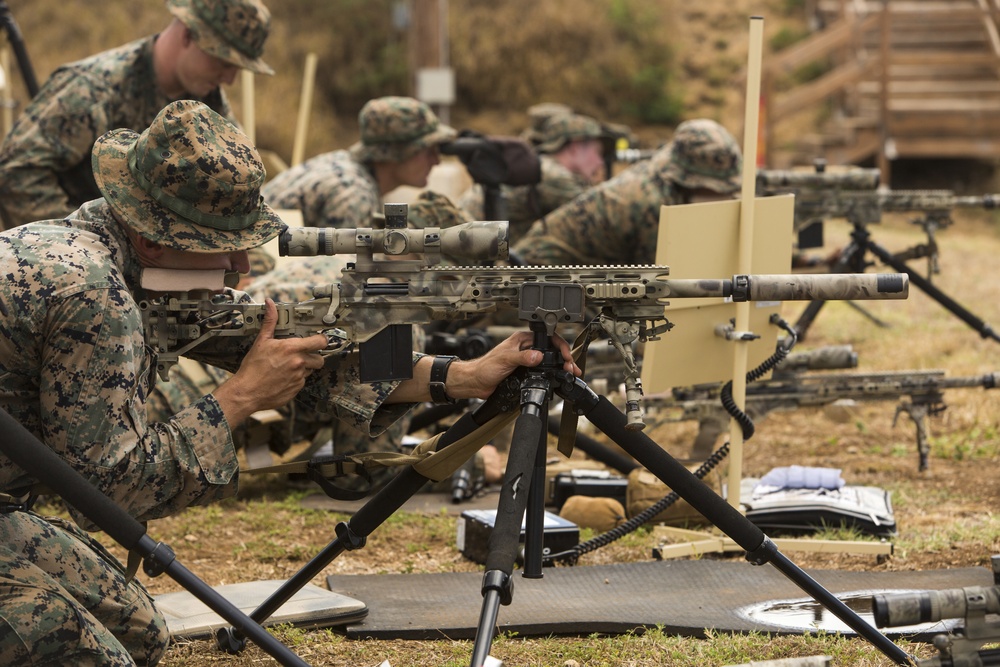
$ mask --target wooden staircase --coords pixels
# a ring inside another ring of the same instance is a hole
[[[761,150],[764,167],[777,168],[811,164],[818,157],[830,164],[873,164],[881,169],[883,183],[889,183],[892,161],[900,159],[968,158],[988,160],[1000,159],[1000,0],[901,0],[873,1],[820,0],[813,13],[819,26],[813,36],[769,58],[762,68]],[[815,114],[823,108],[823,130],[818,133],[796,132],[795,117],[800,114]],[[825,73],[805,83],[790,85],[804,63],[825,63]]]

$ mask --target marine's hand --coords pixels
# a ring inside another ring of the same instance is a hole
[[[319,334],[305,338],[273,338],[277,319],[277,310],[272,299],[267,299],[264,319],[259,333],[237,372],[217,389],[214,393],[231,425],[238,424],[255,411],[282,406],[294,398],[304,385],[309,373],[323,366],[324,361],[318,352],[327,346],[326,337]]]
[[[537,366],[543,360],[543,352],[531,348],[534,335],[527,330],[515,333],[493,348],[485,355],[474,360],[454,362],[450,367],[446,384],[449,396],[453,398],[488,398],[499,384],[516,369],[522,366],[529,367]],[[551,339],[564,360],[563,369],[577,376],[581,375],[581,371],[572,360],[569,344],[558,335]]]

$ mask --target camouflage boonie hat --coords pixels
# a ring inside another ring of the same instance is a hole
[[[447,196],[433,191],[428,190],[421,193],[413,203],[408,206],[408,225],[413,228],[422,229],[433,227],[446,228],[465,223],[470,220],[465,213],[452,202]]]
[[[704,188],[723,194],[729,194],[741,189],[742,156],[739,146],[730,133],[717,122],[707,119],[697,119],[685,122],[678,126],[669,149],[669,161],[664,170],[664,177],[684,187],[692,189]]]
[[[521,133],[520,137],[534,145],[539,142],[539,133],[542,127],[551,116],[564,113],[569,114],[573,113],[573,109],[569,106],[561,103],[549,102],[534,104],[527,111],[529,118],[529,127]]]
[[[541,125],[537,133],[537,139],[536,150],[540,153],[553,153],[558,151],[570,142],[591,139],[601,139],[605,134],[604,129],[598,121],[588,116],[572,113],[564,113],[551,116]]]
[[[422,149],[452,140],[457,136],[457,132],[449,126],[442,124],[428,105],[413,98],[389,96],[375,99],[366,103],[359,113],[360,141],[351,146],[350,153],[360,162],[397,162],[405,160],[414,155]]]
[[[267,251],[262,248],[253,248],[248,251],[249,267],[248,275],[252,277],[258,277],[267,274],[275,268],[276,264],[276,259]]]
[[[275,71],[261,59],[270,28],[270,11],[258,0],[167,0],[167,9],[191,31],[198,47],[209,54],[229,63],[257,73],[273,75]]]
[[[197,252],[228,252],[258,247],[278,234],[286,225],[264,202],[259,191],[266,174],[256,148],[239,128],[199,101],[179,100],[168,105],[158,113],[152,124],[140,134],[128,129],[113,130],[98,138],[92,153],[92,165],[97,185],[115,214],[139,235],[169,248]]]

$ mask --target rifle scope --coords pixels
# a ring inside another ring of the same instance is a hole
[[[506,259],[508,250],[508,221],[473,221],[444,228],[430,227],[423,229],[401,228],[384,229],[364,228],[344,228],[286,227],[279,237],[279,255],[284,256],[314,256],[321,255],[382,253],[395,256],[416,253],[439,252],[450,257],[471,260],[487,260]]]
[[[848,190],[874,190],[879,186],[880,173],[878,169],[859,169],[839,172],[828,172],[780,170],[758,170],[756,183],[759,195],[762,191],[778,188],[832,188]]]
[[[969,611],[994,614],[1000,613],[1000,587],[996,586],[985,587],[974,586],[954,589],[920,591],[909,593],[879,594],[872,597],[874,622],[878,628],[905,626],[936,622],[944,619],[965,618]]]

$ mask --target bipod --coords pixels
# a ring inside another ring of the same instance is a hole
[[[335,526],[336,537],[313,558],[262,602],[248,617],[259,623],[267,619],[343,552],[356,550],[365,546],[367,537],[398,510],[431,479],[423,475],[411,465],[404,468],[352,515],[350,519]],[[500,384],[491,396],[474,410],[464,414],[440,435],[436,449],[438,451],[469,435],[498,415],[512,411],[517,405],[521,368]],[[230,627],[217,629],[216,638],[219,648],[228,653],[237,653],[245,649],[245,637],[238,628]]]
[[[561,361],[536,329],[536,348],[547,354],[542,364],[528,371],[521,390],[521,412],[516,422],[494,529],[490,537],[482,588],[483,604],[470,667],[483,667],[494,635],[499,604],[511,604],[513,597],[512,570],[518,550],[522,515],[525,519],[524,577],[541,578],[541,545],[543,513],[541,487],[544,483],[545,450],[544,445],[546,412],[553,392],[568,402],[564,408],[586,418],[747,552],[747,560],[756,565],[770,563],[810,596],[895,663],[913,666],[913,658],[782,554],[762,530],[712,490],[650,438],[628,423],[627,416],[605,398],[592,391],[584,381],[562,370]]]
[[[950,312],[980,334],[981,338],[989,338],[1000,343],[1000,337],[992,327],[933,284],[933,282],[912,269],[902,257],[893,254],[873,240],[867,226],[862,224],[855,224],[851,236],[852,240],[833,267],[832,273],[854,272],[861,273],[873,263],[866,260],[866,256],[869,252],[885,264],[899,272],[907,274],[911,282]],[[804,340],[806,332],[826,302],[822,300],[814,300],[809,303],[795,323],[795,329],[800,340]]]
[[[241,635],[247,636],[284,667],[309,667],[306,663],[267,631],[178,562],[172,549],[162,542],[155,542],[146,533],[145,527],[91,484],[79,473],[5,411],[0,408],[0,450],[27,473],[52,490],[103,530],[119,544],[128,550],[141,556],[145,573],[152,577],[165,573],[225,620],[238,628]]]

